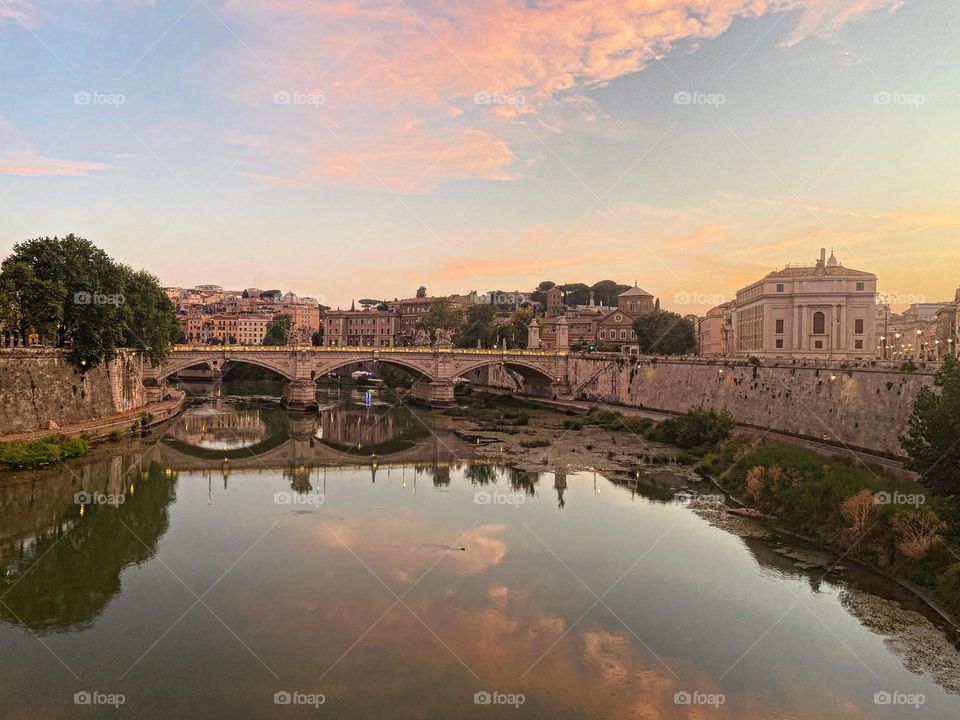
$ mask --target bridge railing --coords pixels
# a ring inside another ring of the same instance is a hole
[[[418,353],[438,353],[486,356],[495,355],[517,355],[531,357],[564,357],[569,354],[565,351],[554,351],[519,349],[435,348],[430,346],[412,347],[326,346],[299,345],[281,346],[236,345],[176,345],[172,347],[173,352],[227,353],[232,352],[310,352],[318,354],[353,352],[389,354]]]

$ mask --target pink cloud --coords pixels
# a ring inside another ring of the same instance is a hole
[[[38,13],[29,0],[0,0],[0,25],[5,21],[11,21],[24,27],[29,28],[35,27],[38,21]]]
[[[382,181],[397,190],[417,190],[464,178],[509,179],[513,153],[501,139],[512,121],[532,115],[550,123],[552,109],[570,97],[636,72],[681,44],[719,37],[737,18],[792,11],[796,18],[787,45],[834,29],[880,7],[894,10],[901,0],[605,0],[544,0],[535,4],[518,0],[437,0],[427,3],[386,0],[319,2],[304,0],[228,0],[227,10],[257,24],[261,39],[236,48],[234,56],[217,58],[223,87],[236,88],[234,96],[251,105],[265,106],[278,91],[324,94],[323,125],[310,120],[310,109],[286,108],[300,133],[290,133],[290,146],[274,155],[301,155],[292,145],[315,147],[294,176],[372,186]],[[347,148],[332,149],[315,141],[326,134],[324,125],[333,128]],[[401,132],[394,129],[397,115],[416,118],[416,131]],[[439,156],[467,128],[466,142],[452,154]],[[587,102],[583,125],[598,123]]]

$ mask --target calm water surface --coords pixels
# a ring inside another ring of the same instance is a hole
[[[638,490],[591,473],[526,473],[469,460],[469,448],[432,426],[436,417],[388,408],[376,394],[343,390],[323,393],[320,415],[290,416],[272,405],[215,400],[194,407],[159,436],[98,449],[93,457],[45,473],[23,474],[0,481],[0,718],[266,718],[757,718],[944,718],[960,716],[960,699],[905,669],[901,658],[846,609],[847,581],[798,571],[770,548],[713,527],[673,500],[669,485]],[[73,703],[75,692],[121,693],[126,701],[120,708]],[[920,708],[875,705],[875,692],[923,694]],[[302,693],[298,701],[324,697],[320,707],[275,704],[275,693]],[[475,704],[476,693],[498,693],[523,705]],[[723,705],[677,705],[678,692],[704,700],[723,694]],[[88,493],[86,506],[74,502],[80,491]]]

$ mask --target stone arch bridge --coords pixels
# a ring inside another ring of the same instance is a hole
[[[284,402],[291,409],[311,410],[316,408],[315,379],[350,365],[361,363],[387,363],[412,371],[417,378],[413,387],[413,398],[430,406],[447,406],[453,404],[455,380],[475,370],[494,365],[503,366],[523,377],[524,385],[539,386],[558,396],[568,394],[568,355],[562,351],[440,348],[436,347],[378,347],[278,346],[207,346],[177,345],[160,366],[145,369],[145,382],[150,399],[162,397],[167,377],[179,371],[199,365],[206,365],[216,370],[229,361],[261,366],[275,372],[285,379]]]

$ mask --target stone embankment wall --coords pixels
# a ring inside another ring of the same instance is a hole
[[[146,404],[143,381],[143,360],[139,353],[121,350],[114,359],[80,374],[68,360],[64,351],[49,349],[15,348],[0,350],[0,435],[49,427],[51,422],[61,426],[113,415],[141,407]]]
[[[576,397],[678,414],[697,406],[729,411],[740,424],[895,456],[904,455],[898,439],[906,430],[916,394],[924,386],[933,386],[933,371],[903,372],[898,370],[872,367],[843,368],[839,365],[789,364],[755,367],[747,362],[691,360],[585,358],[572,355],[569,359],[570,388]],[[489,384],[501,387],[515,387],[497,367],[489,373]]]

